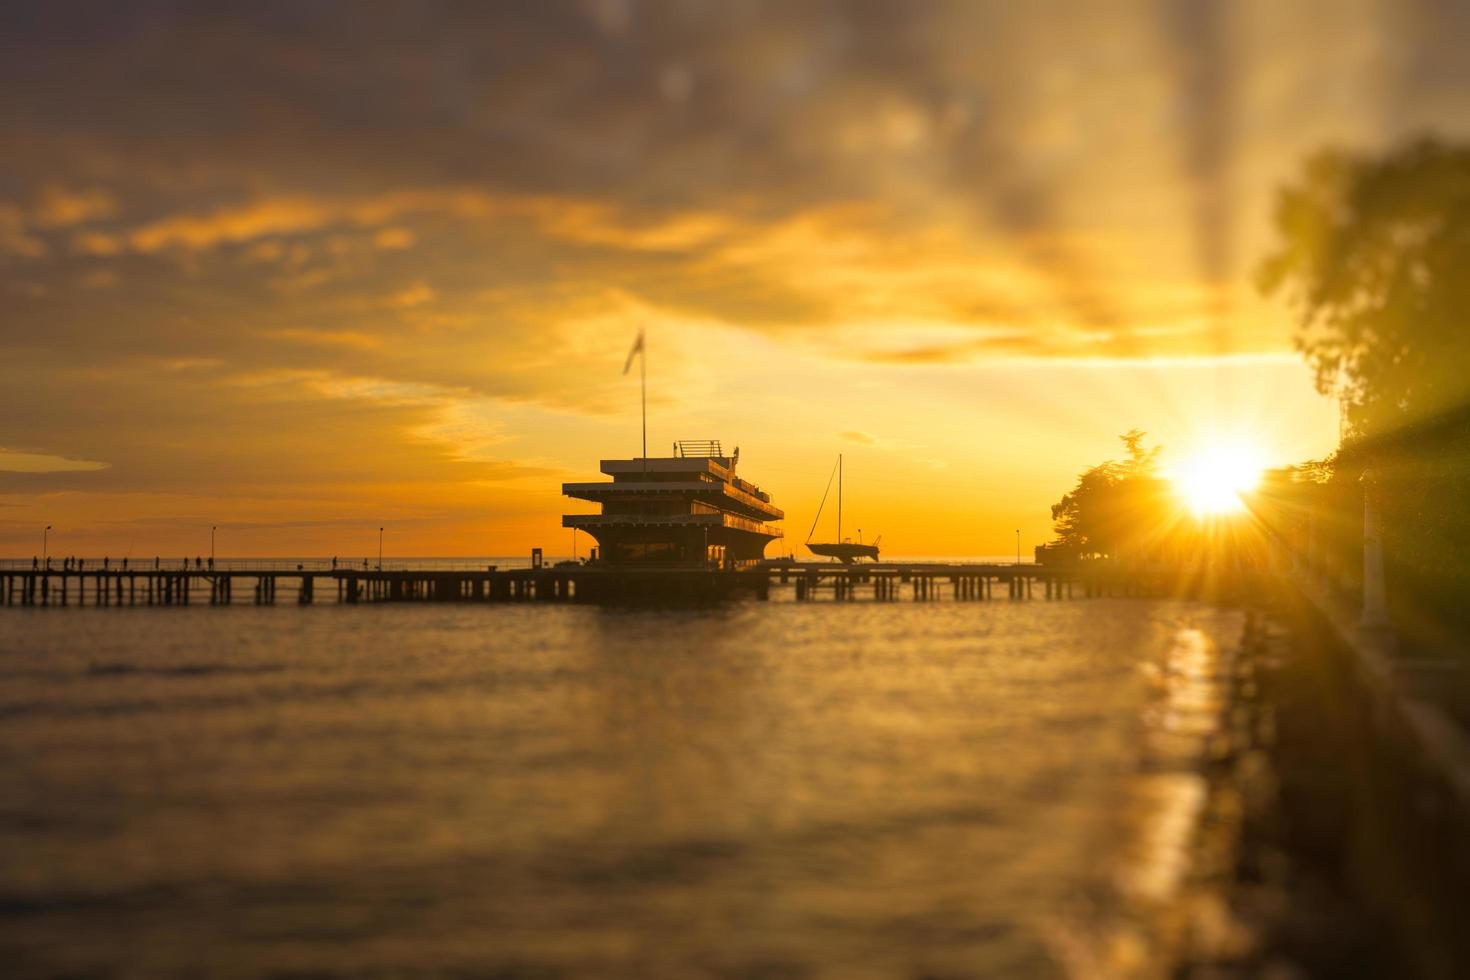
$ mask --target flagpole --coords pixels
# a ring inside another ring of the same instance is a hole
[[[645,334],[644,330],[640,329],[633,346],[630,350],[624,366],[623,375],[625,376],[631,368],[633,358],[638,356],[640,367],[640,376],[643,472],[647,474],[647,421],[646,372],[646,357]]]

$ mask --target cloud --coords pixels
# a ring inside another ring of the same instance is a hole
[[[397,309],[409,309],[434,301],[438,295],[434,289],[423,281],[413,283],[413,284],[389,297],[387,301],[388,305]]]
[[[78,280],[78,284],[85,289],[109,289],[117,286],[120,280],[118,275],[115,271],[108,269],[95,269],[83,273]]]
[[[409,229],[398,227],[389,227],[378,230],[373,236],[373,244],[380,249],[389,250],[395,250],[411,248],[416,240],[416,236]]]
[[[317,347],[338,347],[366,351],[380,349],[385,343],[384,339],[377,335],[361,331],[343,330],[324,330],[305,328],[281,328],[261,331],[260,336],[264,338],[287,341]]]
[[[43,228],[65,228],[113,215],[117,209],[117,200],[111,192],[99,187],[69,189],[61,185],[48,183],[41,188],[38,200],[32,211],[31,219],[36,226]]]
[[[209,366],[178,370],[160,364],[154,377],[137,362],[124,372],[92,373],[86,383],[71,386],[80,395],[62,401],[31,425],[37,440],[66,439],[67,453],[0,452],[0,492],[90,492],[207,495],[225,498],[354,500],[377,493],[417,495],[427,502],[458,494],[457,486],[521,480],[545,470],[494,452],[503,404],[462,389],[340,373],[320,368],[221,375]],[[8,365],[0,369],[0,411],[10,412],[50,384],[33,371]],[[208,411],[179,413],[181,403],[208,406]],[[108,426],[97,421],[125,417],[126,425]]]
[[[1238,165],[1241,140],[1299,141],[1300,122],[1261,113],[1252,133],[1233,124],[1252,107],[1252,79],[1272,79],[1272,98],[1314,81],[1291,49],[1303,40],[1243,14],[1202,16],[1180,4],[1015,11],[983,4],[937,3],[906,11],[821,2],[754,12],[706,6],[655,19],[633,4],[436,9],[388,18],[365,12],[347,33],[329,12],[294,18],[275,8],[179,16],[155,9],[112,13],[71,49],[46,49],[67,23],[43,10],[15,28],[33,40],[0,74],[31,112],[7,125],[27,151],[11,163],[21,184],[32,178],[49,222],[109,221],[72,237],[71,248],[87,256],[171,255],[192,276],[210,251],[281,267],[256,286],[289,297],[372,283],[389,266],[395,283],[422,280],[443,260],[469,267],[502,241],[519,251],[516,273],[540,266],[575,287],[624,289],[654,306],[765,330],[922,321],[1033,332],[1036,343],[913,349],[915,362],[1027,349],[1036,356],[1074,356],[1081,345],[1047,339],[1091,331],[1108,347],[1146,355],[1152,346],[1133,324],[1155,320],[1142,282],[1155,277],[1199,283],[1190,317],[1212,322],[1211,350],[1255,348],[1279,328],[1229,313],[1244,215],[1260,214],[1264,182]],[[1330,27],[1359,50],[1439,43],[1416,22],[1385,19],[1379,41],[1348,17]],[[36,258],[49,253],[47,240],[24,218],[0,226],[0,249]],[[1444,85],[1456,60],[1431,52],[1436,71],[1401,74],[1399,87]],[[170,82],[167,112],[134,81],[141,65]],[[95,92],[112,92],[107,113],[95,112]]]
[[[332,219],[335,211],[330,205],[304,197],[287,197],[262,200],[245,205],[216,210],[205,214],[189,214],[172,216],[148,223],[129,232],[125,239],[134,250],[149,253],[172,247],[195,250],[251,241],[266,236],[295,234],[318,229]]]
[[[100,257],[109,257],[116,256],[124,251],[124,243],[114,235],[103,232],[93,231],[87,231],[75,235],[72,239],[72,250],[77,253]]]
[[[110,464],[91,460],[75,459],[49,454],[0,449],[0,471],[14,473],[57,473],[88,472],[106,469]]]
[[[845,440],[863,445],[873,445],[876,441],[874,437],[864,432],[853,430],[841,432],[840,437]]]
[[[98,254],[113,254],[121,244],[146,255],[168,249],[198,251],[256,242],[249,257],[268,261],[285,253],[284,247],[270,239],[300,236],[335,227],[376,228],[370,239],[381,250],[409,249],[420,238],[412,229],[387,223],[407,219],[437,217],[484,224],[507,221],[520,222],[553,239],[580,244],[609,246],[624,250],[653,252],[690,250],[741,230],[734,219],[711,211],[679,212],[649,217],[604,202],[572,196],[505,196],[472,188],[431,189],[409,188],[355,198],[293,196],[260,198],[204,212],[172,214],[129,229],[120,240],[98,233],[76,240]]]
[[[0,202],[0,253],[30,259],[40,258],[48,253],[44,242],[27,231],[25,214],[19,206]]]

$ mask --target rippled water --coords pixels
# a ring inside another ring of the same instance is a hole
[[[1236,617],[1183,602],[1111,599],[1052,603],[741,604],[707,611],[634,611],[545,605],[33,610],[0,610],[0,946],[7,976],[98,974],[117,976],[873,977],[1061,976],[1086,960],[1089,935],[1123,912],[1129,879],[1169,872],[1150,837],[1176,817],[1142,772],[1161,668],[1182,642],[1234,641]]]

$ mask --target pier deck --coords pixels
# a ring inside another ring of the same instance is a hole
[[[313,569],[290,567],[217,570],[175,569],[0,570],[0,606],[96,606],[275,605],[278,600],[306,605],[321,601],[349,604],[391,602],[696,602],[745,597],[763,600],[976,601],[1074,598],[1102,595],[1172,595],[1198,591],[1178,568],[1121,568],[1103,564],[1067,568],[1030,564],[888,563],[853,565],[823,562],[795,562],[728,570],[676,568],[616,569],[590,565],[510,569]],[[1240,576],[1212,574],[1211,587],[1238,580]]]

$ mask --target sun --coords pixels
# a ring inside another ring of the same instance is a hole
[[[1203,447],[1171,469],[1170,476],[1188,507],[1198,515],[1216,515],[1234,512],[1244,509],[1243,497],[1258,486],[1264,466],[1261,454],[1251,446],[1237,443],[1212,445]]]

